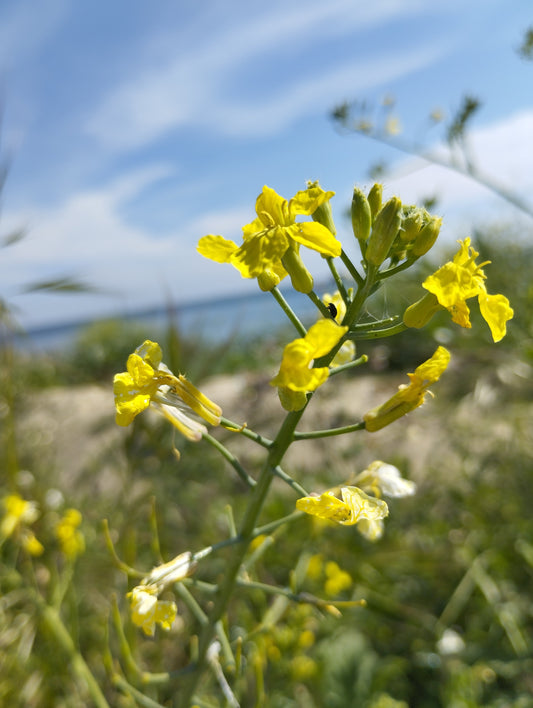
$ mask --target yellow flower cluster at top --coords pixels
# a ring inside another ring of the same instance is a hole
[[[299,246],[303,245],[325,256],[337,257],[341,255],[341,244],[327,227],[317,222],[296,221],[296,216],[311,216],[333,196],[334,192],[326,192],[315,184],[298,193],[288,201],[265,185],[256,202],[256,219],[243,227],[243,242],[241,246],[218,235],[209,235],[202,238],[197,247],[201,255],[220,263],[230,263],[246,278],[258,278],[261,289],[270,290],[289,274],[296,291],[309,292],[314,285],[299,256]]]

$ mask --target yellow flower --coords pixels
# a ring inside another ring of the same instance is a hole
[[[73,559],[85,551],[85,541],[82,532],[78,529],[82,520],[82,514],[76,509],[68,509],[63,517],[58,523],[56,527],[55,532],[60,544],[63,554],[69,558]]]
[[[367,413],[363,416],[367,430],[371,432],[377,431],[401,417],[417,407],[423,404],[429,386],[438,380],[447,367],[450,359],[450,352],[440,345],[431,358],[416,368],[415,373],[409,373],[410,385],[400,385],[398,392],[383,404]]]
[[[0,527],[0,534],[5,538],[12,536],[19,527],[30,525],[38,519],[39,515],[37,502],[25,500],[17,494],[5,496],[2,501],[5,511]]]
[[[314,359],[328,354],[344,335],[348,328],[338,326],[334,321],[325,319],[319,321],[311,327],[303,338],[296,339],[285,346],[281,364],[278,374],[270,381],[271,385],[278,387],[280,398],[284,407],[288,410],[299,410],[305,405],[307,392],[313,391],[325,382],[329,375],[329,367],[323,367],[313,368]]]
[[[177,607],[174,601],[162,601],[158,599],[156,586],[138,586],[126,595],[130,601],[131,614],[133,623],[143,629],[144,633],[148,636],[154,636],[156,623],[160,625],[164,630],[169,630],[177,614]]]
[[[130,604],[132,620],[137,626],[141,627],[147,636],[153,636],[155,631],[155,625],[159,624],[164,630],[169,630],[177,614],[177,607],[174,601],[161,601],[158,597],[168,586],[182,580],[194,572],[196,565],[190,552],[186,552],[179,555],[172,560],[155,568],[144,578],[139,586],[134,587],[132,591],[127,594]]]
[[[114,388],[117,425],[128,426],[136,416],[151,405],[164,416],[188,439],[198,441],[206,430],[205,426],[189,417],[188,413],[195,413],[212,425],[220,424],[221,409],[204,395],[181,375],[175,376],[162,362],[162,351],[157,343],[147,340],[128,357],[127,371],[114,376]]]
[[[440,305],[449,311],[454,322],[465,328],[471,328],[469,315],[470,311],[466,303],[468,299],[477,296],[481,314],[488,324],[495,342],[499,341],[506,335],[506,322],[512,318],[514,314],[507,298],[501,294],[493,295],[488,294],[485,285],[486,276],[482,268],[491,261],[484,262],[478,265],[475,261],[479,254],[470,246],[470,239],[459,241],[461,247],[452,261],[447,263],[424,281],[423,287],[434,295]]]
[[[324,587],[325,592],[328,596],[333,597],[338,595],[351,587],[353,581],[350,574],[340,568],[337,563],[333,561],[329,561],[325,566],[326,581]]]
[[[360,489],[351,486],[341,488],[342,500],[337,498],[332,491],[328,491],[319,496],[310,496],[297,499],[296,508],[311,515],[345,525],[353,525],[364,519],[375,520],[385,518],[388,514],[388,506],[384,501],[368,495]]]
[[[22,547],[28,553],[33,556],[40,556],[44,551],[44,547],[36,537],[34,533],[28,526],[35,522],[39,516],[39,510],[36,502],[25,500],[17,494],[5,496],[2,501],[5,511],[0,527],[0,536],[2,540],[16,535]]]
[[[311,215],[335,194],[331,192],[325,192],[316,185],[310,185],[309,189],[298,192],[289,202],[266,185],[256,201],[256,219],[243,227],[243,242],[241,246],[220,236],[208,235],[200,239],[197,250],[201,255],[220,263],[231,263],[245,278],[266,277],[271,287],[288,274],[282,260],[289,249],[296,253],[301,244],[326,256],[339,256],[341,252],[341,245],[328,228],[317,222],[295,222],[298,215]]]

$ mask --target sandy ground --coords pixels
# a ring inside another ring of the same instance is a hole
[[[115,425],[112,388],[93,385],[77,387],[45,389],[28,397],[19,428],[21,449],[32,449],[39,456],[41,467],[50,470],[50,482],[62,488],[73,489],[90,475],[95,494],[116,494],[124,484],[125,464],[122,441],[128,430]],[[422,478],[436,455],[444,456],[453,465],[453,453],[446,444],[446,430],[435,422],[435,403],[429,398],[425,405],[388,428],[376,433],[359,432],[332,438],[297,442],[291,448],[283,464],[298,478],[300,473],[318,472],[322,477],[330,469],[335,480],[346,479],[375,459],[390,461],[407,460],[410,477]],[[387,399],[406,379],[403,375],[347,377],[341,375],[330,379],[315,395],[302,420],[299,430],[306,431],[340,426],[360,421],[363,413]],[[271,438],[284,415],[276,393],[264,376],[255,373],[215,377],[204,383],[201,389],[222,407],[226,417],[240,424],[245,422],[252,429]],[[263,458],[263,449],[240,436],[216,429],[212,434],[225,442],[253,474]],[[497,434],[506,438],[514,432],[503,424]],[[458,407],[453,416],[473,415],[472,410],[465,411]]]

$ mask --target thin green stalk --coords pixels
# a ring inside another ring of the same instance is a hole
[[[328,308],[320,298],[316,294],[313,290],[307,294],[310,299],[317,308],[322,315],[324,317],[328,319],[333,318]]]
[[[338,272],[333,257],[327,257],[326,259],[328,266],[336,284],[338,291],[347,307],[349,303],[349,297],[347,292],[343,281]]]
[[[341,259],[343,263],[358,286],[359,288],[363,286],[364,282],[364,279],[357,270],[348,256],[343,249],[341,252]]]
[[[235,470],[239,476],[248,486],[252,488],[256,485],[256,481],[249,475],[236,457],[221,443],[215,438],[206,432],[202,434],[202,438],[214,447],[230,464]]]
[[[202,630],[199,643],[196,671],[186,680],[180,702],[184,708],[190,706],[192,697],[205,666],[207,651],[212,641],[216,624],[223,616],[234,590],[240,568],[250,543],[254,536],[254,530],[265,501],[273,479],[272,470],[278,466],[292,441],[295,429],[306,408],[307,404],[300,411],[288,413],[273,443],[256,485],[253,490],[241,526],[239,536],[242,541],[236,548],[229,562],[219,588],[219,592],[209,616],[209,623]]]
[[[230,420],[222,416],[220,425],[229,431],[237,433],[252,440],[265,448],[269,448],[272,444],[273,441],[248,428],[246,424],[241,425]]]
[[[288,484],[292,488],[300,494],[302,494],[305,496],[308,494],[305,489],[288,474],[278,465],[273,470],[273,474],[274,474]]]
[[[400,272],[404,271],[413,265],[417,259],[415,258],[411,258],[398,265],[379,272],[377,276],[379,280],[385,279],[395,275]]]
[[[354,341],[375,339],[389,337],[400,333],[409,328],[402,322],[400,322],[394,326],[381,329],[375,329],[368,331],[356,331],[350,330],[346,336]]]
[[[368,362],[368,355],[362,355],[361,357],[345,364],[337,366],[331,369],[329,375],[330,377],[338,374],[350,369],[355,368],[359,366]]]
[[[295,432],[294,437],[294,441],[313,439],[336,436],[365,429],[365,422],[358,422],[358,423],[330,429],[306,432]]]
[[[282,309],[296,329],[301,337],[304,337],[306,333],[306,329],[300,321],[277,287],[275,287],[270,291]]]

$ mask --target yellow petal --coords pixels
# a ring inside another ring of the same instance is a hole
[[[339,326],[332,320],[326,319],[322,319],[310,327],[305,337],[306,342],[312,351],[313,358],[318,358],[327,355],[339,341],[348,329],[346,326]]]
[[[228,263],[233,253],[237,250],[238,246],[232,241],[216,235],[207,235],[200,239],[197,248],[198,252],[205,257],[219,263]]]
[[[264,185],[262,192],[256,200],[256,212],[259,218],[266,227],[279,226],[289,226],[292,222],[287,201],[274,190]]]
[[[292,214],[297,215],[312,215],[316,210],[320,206],[334,196],[336,192],[330,191],[325,191],[316,183],[304,190],[297,192],[295,196],[289,201],[289,208]]]
[[[317,222],[303,222],[296,224],[299,228],[297,232],[291,234],[295,241],[326,256],[335,257],[340,256],[342,249],[341,243],[336,239],[328,228]]]
[[[513,310],[510,306],[509,300],[501,294],[491,295],[482,292],[478,297],[481,314],[488,324],[492,334],[494,342],[500,341],[506,335],[506,322],[512,318],[514,314]]]

